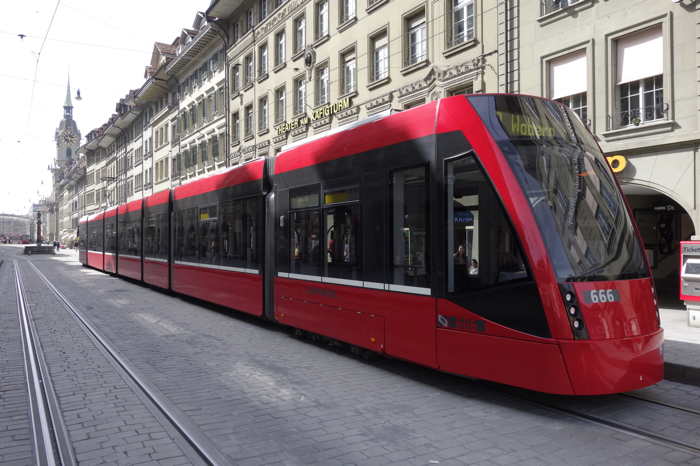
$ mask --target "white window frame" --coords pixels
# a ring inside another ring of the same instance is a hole
[[[294,20],[294,52],[296,53],[301,51],[305,49],[306,45],[306,26],[305,15],[303,14],[298,16]]]
[[[357,0],[341,0],[340,11],[340,16],[339,23],[343,24],[355,18],[356,18],[356,4]]]
[[[324,105],[330,102],[330,67],[327,61],[316,67],[315,80],[315,86],[316,90],[315,97],[315,102],[316,106]]]
[[[318,0],[315,4],[315,31],[316,35],[315,38],[317,40],[329,35],[329,4],[328,0]]]
[[[253,52],[244,57],[244,87],[246,87],[254,82],[255,76],[255,72]]]
[[[264,131],[268,129],[269,119],[269,104],[267,95],[266,95],[259,98],[258,103],[258,132]]]
[[[232,112],[231,123],[232,128],[231,133],[232,138],[231,139],[232,142],[239,141],[241,136],[240,127],[240,115],[239,111]]]
[[[371,83],[383,80],[389,77],[390,55],[388,36],[388,29],[385,29],[373,35],[370,39],[370,55],[371,59],[370,76],[370,83]]]
[[[244,138],[252,137],[253,135],[255,122],[253,104],[249,104],[244,107]]]
[[[283,85],[275,90],[275,122],[278,123],[283,122],[286,118],[286,86]]]
[[[306,113],[306,104],[307,92],[305,76],[301,75],[294,79],[294,114],[298,115]]]
[[[425,9],[406,18],[405,22],[406,34],[406,47],[405,51],[406,53],[405,66],[411,66],[426,61],[428,57],[427,44],[427,23]]]
[[[268,46],[267,42],[266,42],[258,47],[258,79],[262,78],[268,74]]]
[[[356,49],[354,46],[341,53],[340,80],[341,85],[340,94],[344,95],[352,93],[357,90],[357,56]]]
[[[476,5],[474,0],[448,0],[449,4],[449,25],[448,48],[462,44],[475,39],[476,21]],[[463,27],[463,33],[458,34],[460,23]]]
[[[282,65],[286,60],[286,32],[284,29],[275,33],[275,67]]]
[[[259,21],[261,22],[265,19],[266,19],[270,12],[269,5],[269,1],[267,0],[259,0]]]

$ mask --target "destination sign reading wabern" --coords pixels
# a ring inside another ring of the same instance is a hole
[[[346,97],[335,102],[327,104],[313,110],[310,116],[305,114],[292,120],[286,121],[280,124],[275,127],[278,136],[282,135],[299,127],[307,125],[311,122],[313,122],[323,118],[329,117],[352,106],[350,97]]]

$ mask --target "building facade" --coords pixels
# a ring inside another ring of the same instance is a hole
[[[64,244],[71,246],[77,241],[78,220],[84,210],[84,198],[86,159],[79,154],[81,134],[73,117],[73,107],[71,97],[70,82],[68,82],[64,107],[63,118],[55,132],[56,150],[56,157],[52,168],[53,176],[53,190],[51,195],[47,214],[43,221],[43,240],[48,241],[58,241]]]
[[[9,242],[19,242],[23,240],[29,240],[31,236],[31,232],[32,218],[27,216],[14,215],[10,214],[0,214],[0,243]]]
[[[520,92],[555,98],[573,108],[598,137],[601,146],[611,162],[640,227],[660,295],[677,296],[679,271],[679,241],[689,239],[698,232],[700,217],[698,206],[700,128],[698,124],[698,54],[700,50],[698,2],[639,0],[600,2],[590,0],[521,3],[518,22],[521,44],[529,44],[520,51]]]
[[[117,104],[116,113],[101,127],[91,132],[83,149],[87,162],[86,210],[90,212],[172,187],[220,168],[276,155],[284,146],[367,117],[399,111],[449,95],[485,92],[518,92],[554,98],[571,107],[598,137],[628,198],[639,224],[659,288],[675,289],[678,273],[678,241],[693,236],[700,221],[698,203],[698,55],[698,1],[618,0],[603,2],[592,0],[223,0],[212,0],[206,12],[197,13],[191,27],[185,28],[169,43],[155,43],[143,86],[131,92]]]

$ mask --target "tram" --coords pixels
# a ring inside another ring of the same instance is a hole
[[[395,114],[366,121],[288,146],[277,156],[226,170],[80,220],[83,264],[373,351],[447,372],[555,394],[589,395],[622,392],[649,386],[663,379],[662,334],[653,282],[638,231],[618,185],[593,136],[571,110],[555,102],[533,96],[484,94],[446,98]]]

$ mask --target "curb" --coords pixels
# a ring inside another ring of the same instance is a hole
[[[700,368],[673,363],[666,362],[664,368],[664,376],[665,380],[689,385],[700,386]]]

